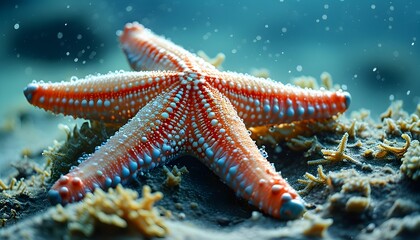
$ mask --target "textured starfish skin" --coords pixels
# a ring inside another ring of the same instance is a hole
[[[33,82],[25,88],[24,93],[28,101],[34,105],[52,112],[105,122],[126,124],[95,152],[55,183],[49,192],[49,198],[54,203],[67,203],[81,200],[86,193],[98,188],[108,188],[128,180],[139,172],[148,170],[183,155],[193,155],[207,166],[240,196],[271,216],[283,219],[293,219],[301,216],[304,210],[303,202],[296,192],[273,168],[267,160],[263,157],[247,131],[247,127],[284,123],[306,119],[324,119],[345,111],[350,103],[350,94],[341,91],[333,92],[327,91],[303,89],[269,80],[231,72],[221,72],[200,58],[167,40],[156,35],[138,23],[129,23],[120,37],[123,49],[131,66],[136,72],[119,72],[87,77],[76,81],[55,83]]]

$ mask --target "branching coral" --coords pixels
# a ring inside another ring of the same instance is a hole
[[[330,174],[331,187],[339,187],[341,184],[341,191],[332,195],[329,199],[330,205],[331,210],[335,209],[339,209],[348,213],[356,214],[360,214],[364,212],[369,208],[371,200],[371,186],[370,179],[366,177],[363,177],[353,169],[349,170],[345,170],[338,173]]]
[[[348,127],[341,123],[337,122],[338,116],[337,116],[324,120],[315,120],[317,121],[310,120],[294,122],[286,124],[282,124],[271,126],[265,126],[253,127],[249,129],[251,132],[251,138],[255,140],[257,144],[261,145],[264,144],[270,144],[273,146],[277,145],[279,142],[284,141],[288,142],[295,138],[310,136],[317,132],[344,132],[349,130],[352,137],[356,135],[356,131],[362,131],[365,129],[361,128],[356,130],[357,126],[354,124]],[[315,78],[303,76],[293,79],[294,84],[303,88],[310,88],[315,89],[319,88]],[[330,89],[339,89],[339,85],[333,85],[330,74],[326,73],[322,73],[321,78],[323,88]],[[292,150],[295,145],[291,144]]]
[[[348,133],[345,133],[342,138],[339,145],[338,144],[337,150],[333,150],[323,149],[321,151],[323,155],[324,159],[313,160],[309,161],[308,162],[309,165],[318,164],[323,164],[337,162],[344,160],[352,162],[356,164],[361,165],[361,162],[355,159],[344,153],[345,151],[348,139]]]
[[[167,176],[166,181],[165,179],[164,184],[168,187],[172,187],[179,186],[181,182],[182,178],[181,179],[182,174],[189,173],[189,172],[185,166],[179,169],[178,168],[177,166],[174,166],[171,171],[165,166],[163,166],[163,169]]]
[[[49,171],[48,166],[40,166],[36,163],[27,159],[10,164],[18,171],[13,173],[5,179],[0,179],[0,227],[4,226],[14,219],[19,219],[27,212],[29,208],[33,208],[32,204],[26,204],[26,199],[31,201],[44,192],[45,192],[45,180],[49,175]]]
[[[298,182],[302,184],[306,185],[305,188],[297,192],[301,195],[305,195],[309,193],[313,188],[319,185],[328,185],[329,183],[329,179],[327,175],[323,172],[323,168],[322,165],[319,165],[317,169],[317,177],[307,172],[306,172],[304,176],[307,179],[298,179]]]
[[[259,145],[268,144],[273,146],[277,145],[280,141],[289,141],[294,138],[301,136],[309,136],[317,132],[331,132],[335,130],[336,125],[336,119],[334,116],[333,118],[321,121],[306,120],[306,121],[295,122],[287,124],[282,124],[271,126],[265,126],[253,127],[249,128],[251,134],[251,138],[255,140]]]
[[[398,101],[393,101],[386,111],[380,115],[381,122],[382,121],[386,118],[391,118],[395,120],[397,120],[401,118],[407,118],[408,116],[407,111],[406,113],[403,109],[403,101],[401,100],[396,100]]]
[[[316,215],[312,215],[308,213],[304,214],[304,219],[309,223],[307,227],[304,229],[303,234],[304,235],[308,237],[311,237],[320,238],[324,237],[326,232],[331,225],[333,224],[333,220],[331,219],[323,219]]]
[[[295,78],[292,81],[294,85],[300,86],[300,87],[304,88],[319,89],[318,83],[316,79],[314,77],[308,76],[303,76]],[[333,82],[331,75],[327,72],[323,72],[320,76],[321,84],[322,88],[324,88],[328,90],[335,89],[340,89],[340,85],[334,85]]]
[[[385,112],[380,116],[385,128],[386,132],[393,135],[399,135],[403,132],[407,132],[411,133],[413,137],[418,137],[420,134],[420,125],[419,112],[420,104],[418,105],[416,111],[410,115],[402,109],[403,103],[402,101],[396,101],[391,104]]]
[[[400,160],[407,151],[409,147],[411,142],[411,137],[406,134],[402,134],[401,136],[406,142],[404,146],[402,147],[395,147],[388,144],[382,143],[381,142],[378,146],[379,150],[375,155],[376,158],[383,158],[385,157],[390,153],[394,155]]]
[[[416,180],[420,179],[420,145],[418,140],[414,140],[407,150],[404,154],[402,159],[402,164],[400,168],[400,171],[410,178],[414,180]]]
[[[327,90],[329,90],[335,88],[339,88],[339,86],[335,86],[334,88],[333,83],[332,76],[327,72],[323,72],[320,77],[323,87],[324,85]]]
[[[269,78],[270,76],[270,71],[268,69],[264,68],[253,68],[252,70],[251,68],[250,74],[253,76],[263,78]]]
[[[124,189],[120,184],[114,189],[109,189],[107,193],[100,189],[96,189],[94,193],[87,194],[83,201],[73,211],[63,208],[59,205],[57,207],[57,214],[53,215],[53,219],[58,222],[68,222],[68,227],[70,232],[80,232],[87,236],[91,236],[96,228],[102,225],[109,225],[121,228],[130,228],[135,230],[147,237],[163,237],[168,233],[168,229],[153,204],[163,198],[163,193],[157,192],[152,194],[149,186],[143,186],[143,197],[139,200],[137,192],[128,189]]]
[[[225,59],[225,55],[222,53],[218,53],[214,58],[210,58],[205,52],[200,50],[200,51],[197,52],[197,55],[215,67],[220,69],[223,67],[221,66]]]
[[[418,114],[413,114],[409,117],[404,119],[398,119],[396,122],[396,123],[403,133],[404,132],[409,132],[414,136],[420,136],[420,118]]]
[[[7,186],[0,178],[0,192],[3,191],[7,191],[7,190],[18,195],[22,194],[26,189],[27,187],[24,179],[19,180],[19,182],[16,178],[12,178]]]
[[[294,78],[292,81],[293,84],[299,86],[303,88],[318,89],[319,89],[319,87],[317,81],[314,77],[308,76],[300,76],[302,77]]]
[[[287,141],[286,145],[291,149],[294,151],[299,151],[306,150],[312,148],[315,144],[319,143],[317,140],[316,136],[307,138],[308,137],[300,136],[295,137],[297,138],[293,138],[288,141]]]

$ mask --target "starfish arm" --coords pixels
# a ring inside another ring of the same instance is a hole
[[[60,113],[78,118],[82,118],[94,120],[99,120],[110,123],[125,123],[137,113],[139,109],[156,96],[179,80],[179,73],[175,72],[161,71],[135,72],[121,72],[111,73],[103,75],[91,76],[73,81],[54,83],[34,82],[30,84],[24,89],[24,93],[29,103],[49,111],[56,113]]]
[[[187,117],[184,113],[186,104],[182,98],[184,92],[178,87],[171,90],[157,97],[140,110],[138,114],[125,125],[113,136],[94,153],[87,157],[78,167],[74,167],[67,175],[63,176],[54,184],[49,192],[49,197],[52,203],[67,203],[80,200],[87,192],[91,192],[97,187],[103,188],[114,187],[119,183],[127,181],[136,175],[138,171],[145,171],[159,165],[167,162],[185,152],[184,146],[186,141],[184,136],[187,124]]]
[[[282,178],[262,155],[255,144],[250,137],[243,123],[230,103],[217,89],[208,85],[201,88],[195,99],[198,99],[194,104],[193,108],[197,110],[192,118],[190,142],[193,153],[229,186],[236,191],[237,195],[245,199],[263,211],[275,217],[283,219],[291,219],[298,218],[305,209],[300,198],[293,188]]]
[[[283,219],[292,219],[300,217],[304,210],[303,201],[295,191],[268,162],[249,136],[246,127],[277,124],[309,119],[324,119],[345,111],[349,106],[351,98],[349,93],[303,89],[252,76],[230,72],[221,72],[202,59],[136,23],[129,23],[120,34],[121,45],[132,68],[143,72],[120,72],[88,77],[82,80],[57,83],[32,82],[23,91],[29,103],[52,112],[111,123],[126,123],[118,132],[92,154],[80,160],[81,164],[59,179],[52,187],[48,194],[52,203],[66,203],[80,200],[86,193],[98,188],[107,188],[128,180],[137,174],[184,154],[194,154],[240,196],[271,216]]]
[[[351,98],[349,93],[341,91],[331,92],[333,91],[305,89],[287,84],[287,85],[268,79],[254,77],[249,75],[230,72],[221,72],[213,77],[209,77],[209,81],[227,97],[235,108],[247,127],[251,127],[274,124],[287,123],[299,120],[314,119],[325,119],[345,111],[349,106]]]
[[[120,37],[122,48],[126,55],[128,61],[133,69],[138,71],[145,70],[164,70],[162,69],[187,72],[185,71],[199,71],[203,69],[207,71],[217,71],[215,67],[201,58],[187,51],[181,47],[166,39],[157,35],[137,22],[127,23]]]

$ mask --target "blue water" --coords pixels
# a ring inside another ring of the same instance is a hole
[[[392,99],[402,99],[406,110],[411,113],[420,102],[420,1],[368,1],[364,0],[322,1],[279,0],[275,1],[140,1],[48,1],[35,1],[1,1],[0,6],[0,83],[0,124],[14,109],[29,108],[22,93],[23,87],[33,80],[59,81],[69,79],[74,75],[80,77],[92,73],[105,73],[112,70],[129,69],[119,48],[116,33],[126,22],[138,21],[157,33],[168,37],[178,44],[193,52],[203,50],[211,57],[222,51],[227,57],[222,67],[226,70],[250,73],[256,67],[269,69],[271,78],[285,83],[298,76],[309,75],[318,78],[322,72],[327,71],[332,75],[334,81],[352,94],[353,100],[350,111],[362,108],[370,109],[374,117],[385,110]]]

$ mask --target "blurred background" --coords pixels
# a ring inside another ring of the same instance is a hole
[[[420,99],[420,1],[367,1],[363,0],[319,1],[280,0],[274,1],[165,1],[161,0],[77,1],[1,1],[0,6],[0,126],[17,109],[31,108],[24,98],[22,89],[33,80],[56,81],[69,80],[71,76],[83,77],[88,74],[100,73],[129,68],[119,47],[116,34],[127,22],[138,21],[158,34],[163,35],[192,52],[202,50],[211,57],[222,51],[227,57],[222,67],[226,70],[251,73],[252,69],[267,68],[272,79],[286,83],[294,77],[311,75],[318,79],[324,70],[331,74],[335,83],[339,84],[353,95],[351,111],[363,108],[369,109],[374,117],[385,111],[391,100],[403,99],[406,111],[413,112]]]

